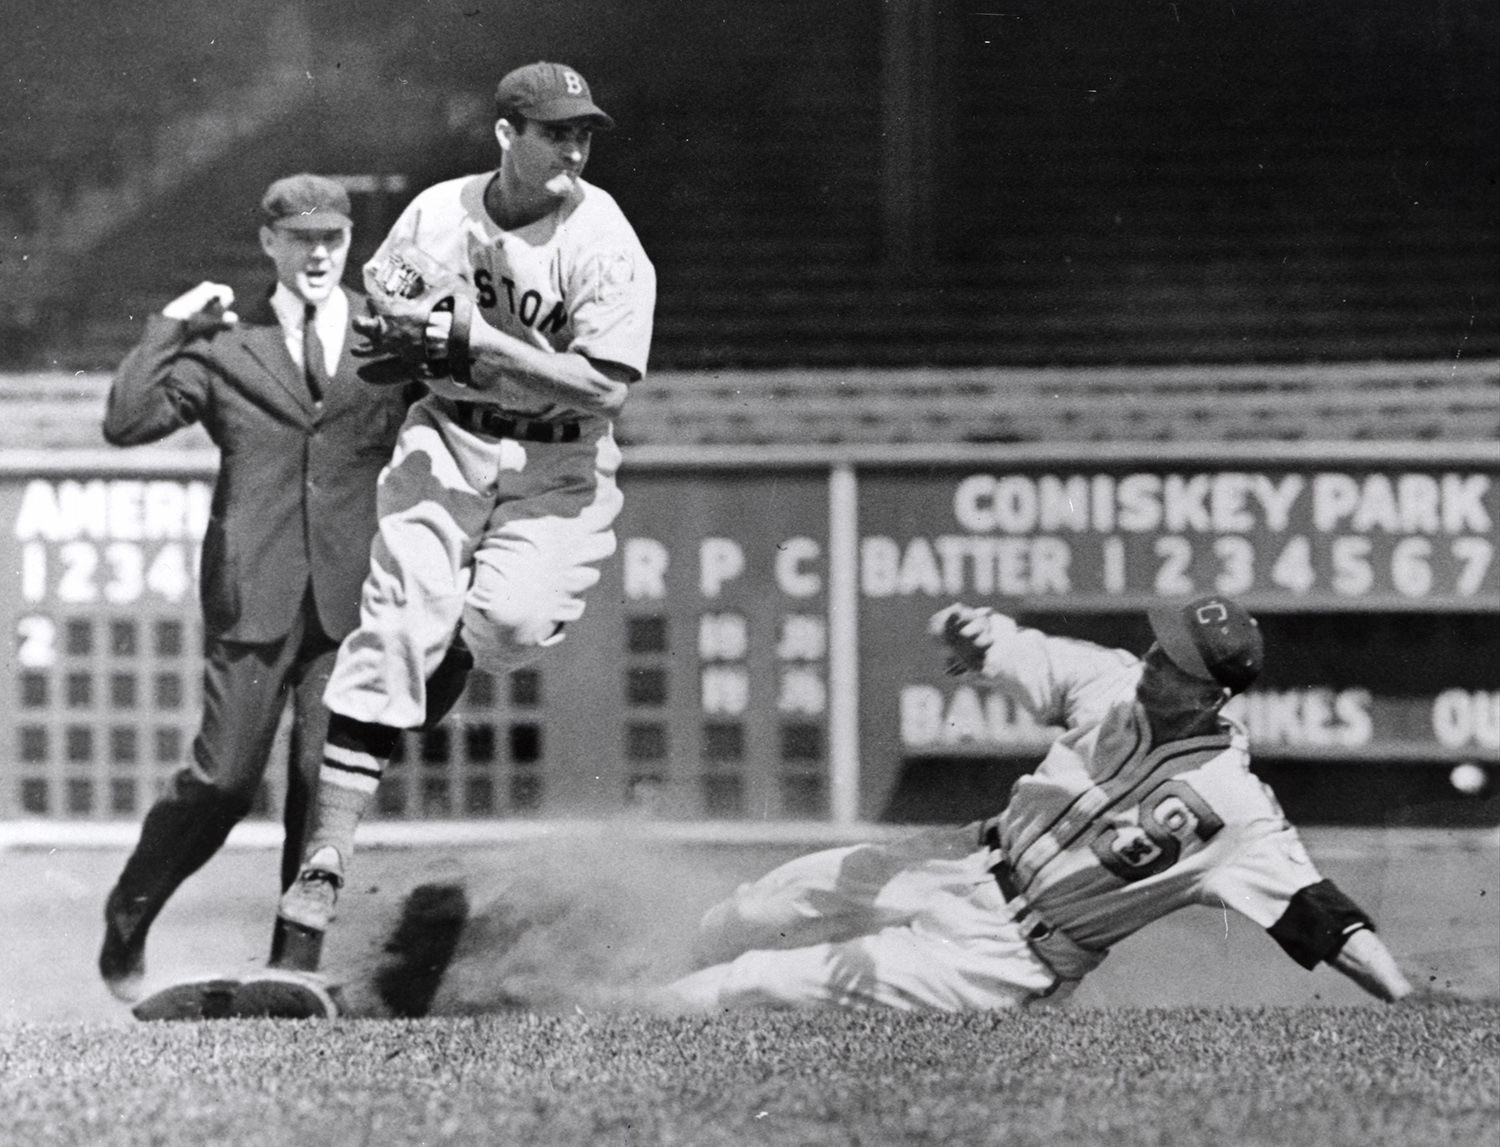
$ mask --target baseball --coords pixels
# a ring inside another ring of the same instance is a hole
[[[1449,780],[1453,787],[1460,792],[1469,795],[1477,794],[1485,787],[1488,778],[1485,770],[1475,763],[1466,762],[1457,765],[1450,771]]]

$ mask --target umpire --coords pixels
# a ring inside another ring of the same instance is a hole
[[[149,319],[142,339],[112,380],[103,427],[105,440],[118,447],[154,442],[189,424],[200,423],[220,450],[220,466],[202,552],[200,587],[205,636],[204,709],[190,758],[145,817],[138,843],[107,899],[99,971],[112,992],[127,1003],[142,994],[147,930],[174,890],[220,848],[231,829],[252,808],[289,695],[294,709],[280,884],[284,891],[296,875],[329,717],[321,699],[340,642],[355,626],[374,531],[376,478],[390,456],[411,395],[366,385],[354,373],[350,318],[363,312],[363,298],[341,287],[352,231],[348,195],[337,181],[301,173],[274,182],[263,196],[260,245],[276,270],[276,283],[241,320],[231,309],[234,291],[220,283],[202,282]]]

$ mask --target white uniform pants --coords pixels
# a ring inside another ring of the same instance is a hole
[[[672,1004],[703,1010],[756,1006],[870,1006],[953,1011],[1014,1008],[1040,997],[1067,995],[1075,983],[1061,980],[1026,942],[992,876],[984,869],[989,853],[975,849],[972,829],[927,832],[893,845],[868,844],[822,851],[789,862],[710,909],[702,921],[700,952],[703,960],[718,961],[677,981],[666,990]]]
[[[425,714],[425,683],[448,647],[459,624],[478,667],[499,673],[523,665],[563,638],[562,625],[583,615],[583,594],[599,580],[597,565],[616,551],[613,525],[623,502],[615,478],[621,458],[607,419],[584,420],[580,439],[570,443],[530,443],[474,433],[455,421],[451,403],[432,394],[412,406],[378,488],[379,529],[372,545],[371,570],[362,590],[360,627],[344,641],[325,699],[332,712],[394,728],[416,728]]]

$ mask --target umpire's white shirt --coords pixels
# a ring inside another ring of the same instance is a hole
[[[316,310],[316,328],[323,347],[327,373],[330,377],[336,372],[348,323],[348,300],[343,290],[336,288]],[[305,370],[303,354],[303,331],[305,304],[294,292],[283,283],[278,282],[270,298],[272,308],[283,331],[284,341],[293,363],[301,370]]]

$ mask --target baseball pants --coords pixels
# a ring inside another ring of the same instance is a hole
[[[986,866],[987,852],[974,850],[974,832],[968,828],[924,833],[893,845],[870,844],[826,850],[801,857],[744,886],[705,914],[700,929],[700,960],[717,961],[667,987],[668,1000],[694,1010],[766,1006],[886,1006],[907,1010],[992,1010],[1016,1007],[1070,988],[1031,949]]]
[[[379,525],[362,594],[360,626],[344,642],[325,698],[330,709],[353,719],[392,728],[416,728],[426,712],[425,685],[460,626],[478,668],[500,673],[520,666],[563,639],[563,625],[583,615],[585,593],[600,579],[598,564],[613,554],[617,544],[612,527],[623,502],[615,478],[621,458],[607,419],[585,419],[580,439],[567,443],[533,443],[475,433],[458,423],[448,400],[432,394],[412,406],[388,466],[381,474],[377,497]]]

